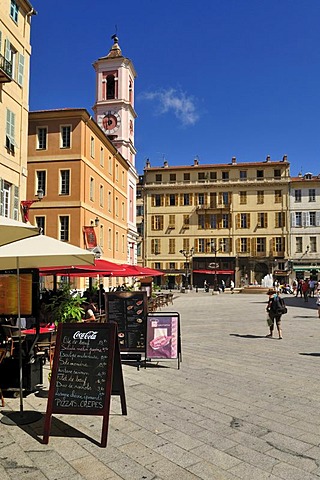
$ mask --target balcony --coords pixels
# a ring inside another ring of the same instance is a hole
[[[11,82],[12,80],[12,63],[7,60],[0,54],[0,83],[4,83]]]
[[[196,208],[197,213],[200,213],[206,211],[207,214],[209,212],[207,211],[211,211],[214,212],[218,210],[220,211],[223,210],[230,210],[230,203],[226,204],[222,203],[217,203],[215,204],[205,204],[197,205]]]

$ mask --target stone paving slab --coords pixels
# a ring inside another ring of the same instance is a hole
[[[0,480],[194,480],[198,479],[207,480],[315,480],[320,478],[320,324],[313,298],[306,305],[301,298],[287,297],[288,314],[283,317],[283,340],[265,338],[268,332],[265,309],[267,299],[265,295],[216,295],[192,291],[185,294],[175,293],[174,305],[162,308],[161,312],[179,312],[181,316],[182,348],[182,361],[180,371],[175,361],[152,362],[151,366],[137,370],[134,366],[123,365],[128,412],[128,416],[122,416],[118,398],[112,398],[107,449],[99,448],[102,421],[101,417],[66,415],[54,415],[49,445],[42,445],[43,420],[22,427],[0,424]],[[24,399],[25,410],[34,410],[44,413],[46,409],[48,384],[44,384],[42,389]],[[19,410],[19,399],[6,398],[6,406],[0,411]]]

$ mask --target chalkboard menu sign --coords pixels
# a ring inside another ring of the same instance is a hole
[[[121,399],[122,413],[126,415],[126,409],[124,388],[119,347],[117,337],[117,325],[113,323],[104,324],[90,323],[68,323],[59,325],[50,386],[45,425],[44,443],[48,443],[52,413],[58,413],[96,415],[100,415],[104,417],[102,437],[102,447],[106,445],[111,394],[120,395]]]
[[[125,352],[145,352],[146,342],[146,327],[147,305],[147,296],[146,292],[138,291],[132,292],[112,292],[106,293],[106,310],[108,321],[116,322],[118,326],[118,334],[120,351]]]

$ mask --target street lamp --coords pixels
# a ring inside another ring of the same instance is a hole
[[[211,249],[211,253],[214,253],[214,259],[215,257],[214,266],[214,291],[218,291],[217,271],[217,252],[221,251],[220,250],[220,248],[216,248],[216,241],[214,240],[213,239],[210,243]]]
[[[188,277],[189,273],[190,261],[192,259],[194,252],[194,248],[192,247],[189,251],[185,250],[180,250],[179,253],[183,255],[184,255],[186,261],[185,262],[185,278],[184,287],[187,288],[188,288]],[[192,288],[192,283],[191,281],[190,288],[191,290]]]
[[[29,210],[33,203],[41,201],[44,197],[44,192],[42,189],[38,189],[36,195],[38,198],[34,200],[25,200],[20,202],[21,208],[22,210],[23,220],[25,223],[29,222]]]

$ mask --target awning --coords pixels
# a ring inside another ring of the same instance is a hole
[[[193,270],[193,273],[209,274],[226,275],[232,275],[236,272],[233,270]]]
[[[320,267],[318,266],[293,266],[293,270],[296,271],[302,272],[307,271],[314,271],[318,272],[320,271]]]

